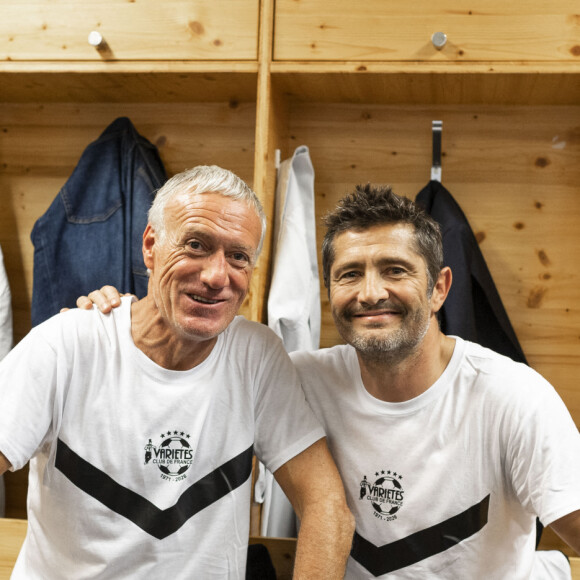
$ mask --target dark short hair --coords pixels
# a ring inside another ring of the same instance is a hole
[[[430,295],[443,265],[443,252],[440,226],[423,209],[408,198],[395,194],[389,186],[373,186],[368,184],[356,186],[355,191],[342,198],[336,208],[323,217],[327,229],[322,246],[323,277],[326,288],[330,289],[330,271],[335,258],[334,241],[337,235],[350,230],[361,231],[377,225],[406,224],[414,227],[415,251],[425,259],[428,276],[428,291]]]

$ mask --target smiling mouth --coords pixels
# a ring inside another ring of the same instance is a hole
[[[205,304],[214,305],[222,301],[219,300],[208,299],[194,294],[189,294],[190,298],[191,298],[196,301]]]
[[[367,317],[371,317],[388,315],[392,316],[402,314],[398,311],[390,310],[382,311],[363,311],[354,313],[352,316],[356,318]]]

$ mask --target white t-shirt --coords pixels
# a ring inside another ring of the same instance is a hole
[[[386,403],[371,396],[363,386],[356,351],[349,346],[291,354],[309,403],[326,428],[329,446],[345,484],[348,503],[356,518],[356,535],[352,554],[349,559],[346,579],[376,578],[499,579],[528,579],[533,562],[536,514],[545,526],[580,507],[580,436],[567,410],[551,385],[529,367],[514,362],[487,349],[455,337],[456,345],[451,361],[439,380],[420,396],[402,403]]]
[[[159,367],[134,345],[130,331],[130,302],[124,298],[122,306],[107,316],[95,311],[74,310],[58,315],[35,328],[0,364],[0,449],[17,470],[31,458],[28,502],[29,530],[12,578],[29,580],[40,579],[199,578],[244,579],[248,538],[252,450],[273,471],[325,435],[305,401],[294,370],[278,338],[266,327],[237,317],[219,337],[209,357],[191,371],[171,371]]]

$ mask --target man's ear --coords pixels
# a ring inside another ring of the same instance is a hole
[[[452,282],[452,273],[450,267],[444,267],[439,274],[434,286],[431,299],[431,304],[433,313],[437,313],[443,305],[448,295]]]
[[[155,233],[150,223],[148,223],[143,235],[143,240],[142,249],[145,266],[149,269],[153,268],[154,259],[154,255]]]

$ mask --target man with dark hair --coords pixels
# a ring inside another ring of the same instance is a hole
[[[364,230],[378,223],[383,224],[390,224],[403,223],[415,226],[416,236],[414,240],[416,251],[424,256],[427,264],[428,286],[430,292],[443,266],[443,253],[442,244],[433,244],[432,240],[438,237],[439,226],[424,211],[407,198],[395,195],[389,186],[379,186],[373,187],[369,184],[363,186],[357,186],[354,193],[344,197],[334,212],[328,214],[325,218],[325,224],[327,229],[322,245],[323,277],[326,288],[330,288],[330,268],[335,256],[333,244],[334,237],[347,230]],[[385,207],[384,199],[389,199],[388,211]]]
[[[356,518],[355,539],[346,578],[390,577],[405,578],[530,578],[534,560],[536,515],[580,553],[580,437],[570,415],[553,388],[532,369],[475,344],[441,333],[436,317],[447,296],[453,275],[443,264],[442,243],[438,225],[412,201],[394,194],[389,188],[366,185],[343,199],[326,218],[327,231],[323,244],[323,272],[335,324],[346,344],[314,352],[300,352],[291,354],[310,404],[325,426],[330,447],[343,479],[349,505]]]

